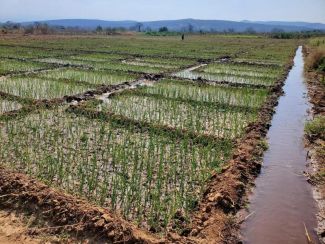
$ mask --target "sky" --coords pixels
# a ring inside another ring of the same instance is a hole
[[[300,21],[325,23],[325,0],[0,0],[0,22],[11,21],[30,21],[60,19],[74,19],[72,18],[87,19],[118,20],[130,20],[145,21],[190,18],[200,19],[231,20],[237,21],[246,20],[261,20],[268,21],[272,20],[285,21]]]

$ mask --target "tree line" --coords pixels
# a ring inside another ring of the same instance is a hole
[[[184,33],[195,33],[204,34],[208,33],[225,34],[247,34],[251,35],[260,34],[265,35],[271,38],[281,39],[302,38],[306,38],[314,36],[324,35],[325,33],[324,31],[317,30],[313,31],[287,32],[282,29],[275,28],[269,32],[262,33],[257,31],[251,27],[239,32],[232,28],[227,28],[222,31],[218,31],[212,28],[209,31],[195,28],[192,24],[185,25],[178,32],[170,30],[167,26],[162,26],[157,29],[153,29],[149,27],[145,27],[142,23],[137,23],[129,28],[125,28],[121,27],[115,28],[98,26],[92,29],[88,29],[77,27],[51,26],[45,23],[37,22],[27,25],[21,25],[20,23],[8,22],[0,24],[0,33],[5,34],[9,33],[36,34],[40,34],[44,35],[49,34],[94,34],[111,35],[129,31],[136,32],[143,32],[149,35],[170,35]]]

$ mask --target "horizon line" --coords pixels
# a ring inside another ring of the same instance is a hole
[[[139,22],[137,23],[146,22],[151,22],[168,21],[189,20],[193,20],[214,21],[219,21],[240,22],[268,22],[283,22],[290,23],[301,22],[315,24],[324,24],[325,26],[325,23],[319,22],[311,22],[300,20],[292,20],[288,21],[282,20],[236,20],[216,19],[200,19],[192,18],[188,17],[190,18],[170,19],[149,20],[138,21],[140,20],[131,19],[129,20],[116,20],[102,19],[82,18],[64,18],[52,19],[32,20],[15,21],[11,20],[4,20],[4,22],[0,21],[0,22],[4,23],[9,22],[17,23],[34,22],[56,21],[61,20],[89,20],[100,21],[121,22]],[[264,23],[259,23],[262,24]]]

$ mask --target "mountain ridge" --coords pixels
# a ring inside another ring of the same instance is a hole
[[[282,30],[288,32],[290,32],[320,30],[325,31],[325,24],[319,23],[313,23],[297,21],[296,22],[276,21],[240,21],[218,20],[206,20],[194,19],[188,18],[190,19],[169,20],[147,21],[142,22],[131,20],[115,21],[95,19],[62,19],[38,21],[35,21],[39,23],[45,23],[51,26],[76,27],[86,29],[94,29],[99,25],[105,28],[127,28],[125,29],[136,28],[141,22],[141,30],[157,30],[162,27],[166,26],[169,30],[176,31],[185,31],[191,28],[196,31],[202,30],[203,31],[223,31],[227,30],[241,32],[249,30],[253,30],[257,32],[270,32],[276,30]],[[19,22],[23,25],[29,25],[36,22],[28,21],[30,22]]]

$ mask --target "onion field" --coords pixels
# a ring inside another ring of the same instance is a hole
[[[191,215],[200,201],[212,174],[219,174],[231,158],[237,142],[245,136],[247,126],[258,121],[260,110],[272,94],[272,86],[286,74],[286,65],[290,64],[297,45],[295,40],[276,40],[265,37],[244,36],[200,35],[189,36],[183,43],[178,37],[151,37],[136,35],[137,36],[86,37],[68,37],[53,36],[31,39],[27,37],[0,39],[0,165],[28,175],[72,195],[108,209],[140,227],[155,233],[162,233],[168,229],[179,229],[178,222],[180,214],[184,222],[190,222]]]

